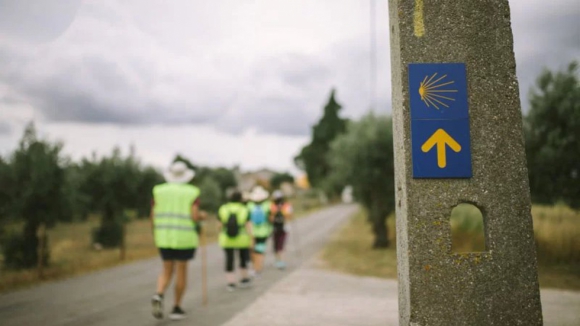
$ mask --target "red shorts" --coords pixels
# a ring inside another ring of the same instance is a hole
[[[274,251],[277,253],[283,250],[287,234],[285,231],[274,231],[273,236]]]

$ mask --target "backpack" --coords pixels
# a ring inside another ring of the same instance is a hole
[[[261,225],[265,223],[266,223],[267,219],[266,217],[266,213],[261,205],[255,204],[250,214],[252,223],[255,225]]]
[[[226,225],[226,235],[230,238],[234,238],[238,236],[239,232],[239,226],[237,216],[238,215],[234,213],[230,213]]]
[[[273,219],[273,224],[275,232],[276,231],[282,231],[284,230],[284,226],[285,218],[283,212],[283,205],[277,205],[277,209]]]

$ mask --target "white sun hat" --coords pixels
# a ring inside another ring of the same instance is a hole
[[[188,183],[195,176],[195,172],[188,168],[186,164],[180,161],[177,161],[172,164],[166,172],[164,172],[164,177],[167,182],[172,183]]]
[[[256,186],[258,187],[255,187],[250,195],[250,198],[252,201],[259,202],[266,200],[269,196],[269,194],[267,190],[260,186]]]
[[[284,196],[283,192],[281,190],[278,190],[274,191],[272,195],[274,199],[282,199]]]

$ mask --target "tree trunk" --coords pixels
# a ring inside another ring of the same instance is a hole
[[[38,224],[33,222],[27,222],[24,227],[22,235],[23,239],[24,246],[22,248],[22,254],[24,258],[24,262],[23,266],[27,268],[32,268],[37,265],[39,260],[42,256],[38,250],[39,246],[38,235],[37,236],[38,228]]]
[[[38,254],[37,265],[38,275],[39,279],[43,279],[44,277],[44,258],[46,234],[46,228],[44,224],[41,224],[38,229],[38,251],[37,256]]]
[[[122,229],[122,235],[120,249],[120,259],[121,261],[125,260],[126,254],[126,224],[123,220]]]
[[[374,194],[372,198],[372,208],[369,213],[370,213],[373,226],[373,231],[375,236],[375,240],[373,246],[374,249],[385,248],[389,247],[389,242],[387,229],[386,220],[388,216],[388,210],[381,205],[381,198],[375,194]]]
[[[388,232],[386,223],[386,216],[382,218],[376,215],[373,219],[373,231],[375,236],[375,240],[373,246],[373,248],[377,249],[382,248],[387,248],[389,245]]]

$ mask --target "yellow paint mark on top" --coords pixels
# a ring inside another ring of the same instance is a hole
[[[424,36],[425,32],[423,13],[423,0],[415,0],[414,19],[414,34],[416,37],[420,37]]]

